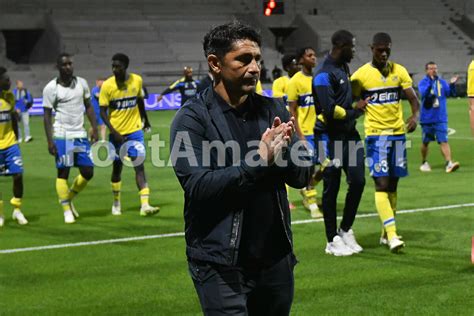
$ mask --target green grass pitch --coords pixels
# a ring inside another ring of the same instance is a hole
[[[361,315],[373,314],[470,315],[474,312],[474,265],[470,263],[471,239],[474,234],[474,206],[398,215],[397,220],[398,228],[407,244],[403,254],[395,255],[378,244],[380,225],[378,217],[358,218],[353,227],[365,252],[346,258],[336,258],[324,254],[325,238],[323,224],[319,222],[294,225],[295,252],[299,260],[295,270],[295,295],[292,311],[294,315],[352,314]],[[0,252],[0,315],[111,314],[200,315],[199,303],[189,276],[184,251],[184,238],[178,237],[5,254]],[[21,145],[25,168],[24,177],[25,189],[23,211],[31,223],[23,228],[11,221],[11,207],[8,202],[11,197],[11,178],[0,177],[0,191],[5,202],[6,226],[0,229],[0,250],[52,245],[181,232],[183,228],[183,194],[171,168],[156,168],[147,160],[146,167],[151,193],[151,203],[160,205],[161,211],[157,216],[145,218],[139,216],[139,200],[132,170],[124,167],[122,200],[123,216],[111,216],[110,168],[96,168],[94,177],[87,188],[74,200],[81,217],[74,225],[65,225],[55,191],[56,171],[53,158],[48,155],[41,117],[33,117],[31,123],[34,142]],[[474,143],[470,131],[466,99],[451,99],[449,103],[450,127],[456,131],[449,139],[454,158],[462,164],[455,174],[445,174],[443,161],[437,144],[432,144],[429,159],[433,172],[423,175],[419,170],[421,130],[409,136],[413,146],[408,151],[410,176],[400,181],[398,209],[403,210],[444,206],[474,202]],[[150,112],[154,133],[159,133],[162,139],[169,140],[169,126],[175,112]],[[373,184],[367,173],[367,182],[359,214],[375,213]],[[303,209],[298,191],[291,189],[290,198],[298,207],[292,214],[294,220],[310,219],[309,213]],[[346,187],[342,186],[339,200],[341,210]],[[167,146],[161,154],[162,159],[168,156]],[[71,173],[70,182],[77,173],[75,169]]]

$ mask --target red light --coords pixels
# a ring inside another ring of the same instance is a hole
[[[266,8],[264,14],[266,16],[270,16],[272,12],[273,11],[269,8]]]
[[[268,3],[268,7],[271,9],[273,9],[277,6],[276,5],[275,1],[271,1]]]

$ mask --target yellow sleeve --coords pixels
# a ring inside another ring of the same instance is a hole
[[[272,89],[272,97],[277,98],[283,97],[285,95],[284,88],[284,81],[280,78],[284,78],[282,77],[280,77],[273,82]]]
[[[142,98],[144,97],[143,84],[143,80],[141,76],[137,75],[137,85],[138,93],[137,97]]]
[[[263,90],[262,85],[260,80],[258,80],[256,86],[256,93],[261,94],[259,95],[263,95]]]
[[[184,81],[184,77],[181,78],[177,80],[169,86],[169,89],[174,89],[177,84],[183,81]]]
[[[346,110],[342,107],[338,105],[336,105],[334,111],[333,118],[337,120],[341,120],[345,119],[346,115],[347,115]]]
[[[110,85],[105,82],[104,82],[100,90],[99,101],[99,105],[104,107],[108,107],[110,103],[110,97],[109,99],[110,92],[109,94],[110,86]]]
[[[11,112],[15,112],[15,98],[14,94],[10,91],[9,90],[5,96],[5,99],[9,104],[11,107]]]
[[[467,88],[467,93],[468,97],[474,97],[474,60],[473,60],[470,65],[468,69],[468,73]]]
[[[292,78],[289,83],[287,89],[287,98],[288,102],[297,101],[298,101],[298,82]]]
[[[360,77],[360,73],[361,72],[357,71],[351,76],[351,81],[352,95],[355,97],[360,97],[362,93],[362,82]]]
[[[412,87],[413,83],[411,78],[408,72],[405,67],[401,66],[402,65],[397,65],[399,78],[400,78],[400,84],[404,90]]]

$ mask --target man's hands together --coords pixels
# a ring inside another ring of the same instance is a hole
[[[287,147],[290,142],[292,136],[295,131],[295,120],[292,116],[289,122],[282,122],[279,117],[275,117],[272,127],[267,129],[263,134],[261,138],[259,147],[258,152],[262,159],[267,162],[268,165],[272,165],[275,161],[277,157],[281,155]]]

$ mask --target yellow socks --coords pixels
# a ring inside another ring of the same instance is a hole
[[[21,205],[22,203],[21,198],[17,198],[13,197],[10,201],[10,203],[14,208],[14,210],[19,210],[21,209]]]
[[[70,205],[69,193],[69,189],[68,184],[66,179],[57,178],[56,181],[56,189],[59,200],[64,212],[69,211],[71,210]]]
[[[79,193],[85,188],[88,182],[80,173],[75,179],[69,191],[69,195],[68,199],[71,200]]]
[[[391,206],[394,213],[395,214],[396,214],[397,206],[397,192],[388,192],[388,196],[390,203]]]
[[[147,187],[139,191],[141,206],[148,206],[149,204],[149,199],[150,189]]]
[[[117,182],[112,182],[111,184],[112,188],[113,196],[114,201],[113,202],[114,206],[119,206],[120,204],[121,186],[121,181]]]
[[[394,214],[389,198],[389,194],[386,192],[375,192],[375,202],[377,211],[382,222],[384,228],[387,233],[387,237],[389,241],[393,238],[397,236],[396,229]]]

